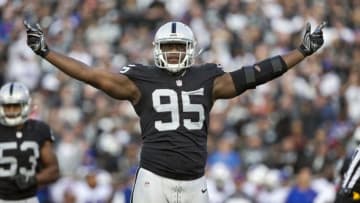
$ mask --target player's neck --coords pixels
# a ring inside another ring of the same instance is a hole
[[[182,69],[182,70],[175,72],[171,72],[167,70],[166,70],[169,75],[176,77],[182,77],[186,74],[187,70],[188,69]]]
[[[23,129],[24,125],[25,124],[22,124],[15,126],[16,130],[18,130],[18,131]]]

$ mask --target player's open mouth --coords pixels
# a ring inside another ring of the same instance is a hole
[[[21,113],[18,113],[14,114],[6,114],[6,117],[11,118],[15,118],[19,116],[20,114]]]
[[[168,63],[175,64],[173,63],[178,63],[179,62],[179,58],[168,58]]]
[[[179,63],[180,59],[179,61],[179,54],[178,53],[176,54],[169,54],[167,55],[167,59],[168,63],[175,64]]]
[[[5,112],[6,117],[11,118],[15,118],[21,115],[21,111],[14,111],[12,112]]]

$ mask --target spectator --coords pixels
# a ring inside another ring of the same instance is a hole
[[[299,171],[297,175],[296,184],[291,188],[286,200],[286,203],[314,203],[314,201],[317,195],[317,192],[313,189],[311,187],[312,174],[310,168],[304,167],[299,170]]]

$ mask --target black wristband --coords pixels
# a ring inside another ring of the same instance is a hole
[[[307,51],[306,50],[306,49],[302,43],[300,46],[300,47],[297,48],[298,51],[305,57],[309,56],[310,55],[312,54]]]
[[[37,53],[39,55],[44,58],[47,56],[50,50],[48,49],[47,44],[45,50],[42,50]]]

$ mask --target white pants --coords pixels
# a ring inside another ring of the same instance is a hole
[[[162,177],[142,168],[140,168],[137,175],[134,186],[132,196],[132,203],[208,203],[209,201],[208,193],[207,191],[206,180],[204,176],[194,180],[187,181],[170,179],[168,178]]]
[[[20,200],[4,200],[0,199],[0,203],[39,203],[38,199],[36,198],[38,197],[32,197],[28,198]]]

